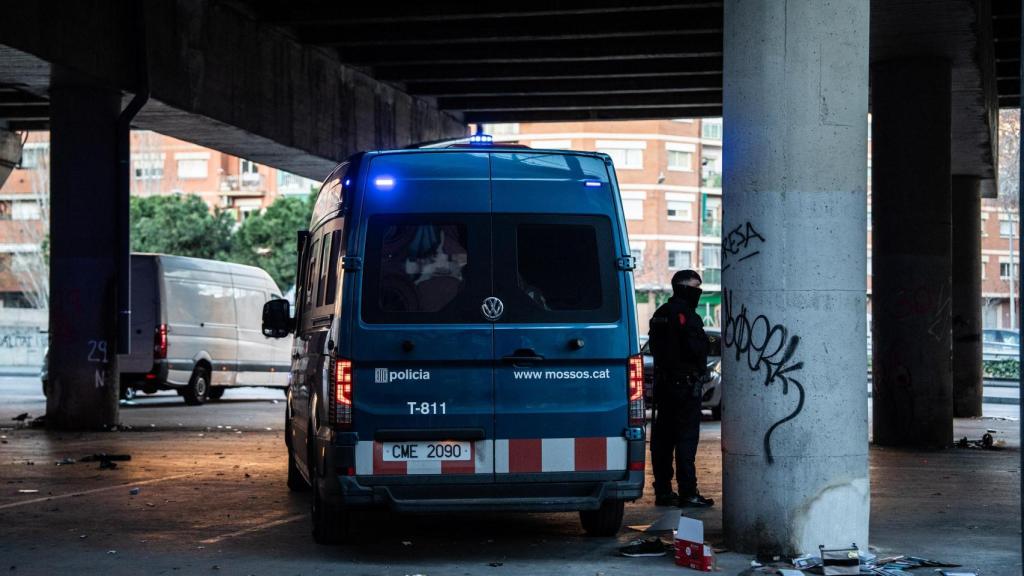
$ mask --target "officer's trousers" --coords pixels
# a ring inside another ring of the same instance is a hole
[[[673,452],[676,460],[676,472],[679,495],[684,498],[698,493],[696,476],[695,459],[699,439],[701,415],[701,399],[698,397],[675,403],[658,403],[651,431],[651,456],[654,475],[654,490],[656,495],[670,493],[673,470]]]

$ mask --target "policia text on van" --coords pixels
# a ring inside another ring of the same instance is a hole
[[[271,301],[264,309],[264,333],[276,336],[295,334],[285,433],[289,454],[289,487],[313,487],[313,533],[317,542],[341,542],[357,524],[357,515],[377,507],[401,511],[579,511],[584,529],[591,534],[614,535],[621,525],[624,502],[642,496],[644,468],[642,361],[638,350],[632,275],[626,231],[611,161],[602,154],[464,145],[442,148],[362,153],[338,167],[321,187],[309,232],[300,233],[300,266],[295,319],[284,301]]]

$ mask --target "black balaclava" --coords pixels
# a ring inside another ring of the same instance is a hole
[[[672,283],[674,296],[680,298],[692,308],[696,308],[703,291],[700,288],[687,285],[683,283],[688,280],[694,279],[701,281],[699,274],[692,270],[682,270],[673,274]]]

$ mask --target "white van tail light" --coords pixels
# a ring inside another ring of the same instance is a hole
[[[331,397],[331,410],[332,422],[336,427],[347,428],[351,427],[352,421],[352,390],[353,386],[352,367],[352,361],[345,359],[338,359],[333,361],[333,389]]]
[[[644,426],[645,422],[645,413],[643,379],[643,358],[640,354],[629,357],[628,366],[628,408],[629,416],[628,418],[630,426]]]
[[[167,358],[168,344],[168,330],[166,324],[161,324],[155,329],[154,338],[154,359],[163,359]]]

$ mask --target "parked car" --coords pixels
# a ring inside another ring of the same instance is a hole
[[[982,334],[983,352],[984,359],[989,360],[1015,359],[1019,356],[1020,342],[1019,330],[1003,329],[984,329]]]
[[[175,389],[189,405],[201,404],[208,399],[220,399],[228,387],[245,386],[287,387],[290,358],[290,342],[265,337],[261,331],[262,306],[269,300],[281,297],[277,286],[267,273],[260,268],[210,260],[155,254],[132,254],[132,337],[130,353],[119,360],[123,396],[139,389],[150,394],[163,389]]]
[[[714,420],[720,420],[722,411],[721,392],[721,336],[720,329],[706,326],[705,331],[709,339],[708,374],[702,388],[702,409],[710,410]],[[644,340],[641,350],[644,364],[644,392],[646,401],[649,406],[653,403],[654,373],[654,363],[649,341]]]
[[[270,302],[265,309],[264,333],[280,335],[296,332],[286,422],[289,488],[313,487],[313,539],[330,544],[349,538],[360,514],[383,508],[401,512],[579,511],[582,527],[590,534],[612,536],[620,529],[625,502],[642,497],[645,459],[643,389],[629,245],[611,159],[603,153],[465,146],[357,154],[335,170],[320,190],[308,234],[302,234],[296,317],[290,318],[286,300]]]

